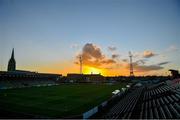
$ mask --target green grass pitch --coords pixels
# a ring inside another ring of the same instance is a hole
[[[104,101],[111,97],[112,93],[113,90],[121,88],[125,84],[112,85],[108,85],[102,84],[104,85],[83,84],[79,84],[81,85],[60,85],[56,86],[40,87],[25,88],[17,89],[4,90],[0,90],[0,103],[1,109],[26,113],[30,114],[39,115],[50,117],[60,117],[78,115],[98,105]]]

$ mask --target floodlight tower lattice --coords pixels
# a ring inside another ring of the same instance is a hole
[[[133,67],[132,60],[132,56],[133,56],[129,50],[129,52],[130,64],[130,77],[133,77],[134,76]]]

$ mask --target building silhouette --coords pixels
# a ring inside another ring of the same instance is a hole
[[[14,47],[12,51],[11,58],[9,60],[7,68],[7,71],[0,71],[0,89],[6,89],[19,88],[35,86],[43,86],[56,85],[56,82],[60,79],[62,75],[60,74],[44,73],[40,73],[31,71],[23,70],[17,70],[16,67],[16,62],[14,56]]]
[[[171,70],[168,71],[170,71],[173,79],[178,78],[180,78],[180,75],[178,70],[169,69]]]
[[[14,48],[13,48],[11,56],[11,58],[9,59],[7,71],[15,71],[16,69],[16,62],[14,56]]]

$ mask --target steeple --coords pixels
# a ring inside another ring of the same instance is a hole
[[[13,48],[11,56],[11,59],[14,59],[14,48]]]
[[[16,69],[16,62],[14,56],[14,47],[12,51],[11,57],[8,63],[8,69],[6,70],[11,71],[15,71]]]

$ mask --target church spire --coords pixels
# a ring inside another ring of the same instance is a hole
[[[14,47],[12,51],[11,57],[8,63],[8,69],[6,70],[11,71],[15,71],[16,69],[16,62],[14,56]]]
[[[13,58],[14,60],[14,48],[13,48],[11,56],[11,60]]]

